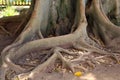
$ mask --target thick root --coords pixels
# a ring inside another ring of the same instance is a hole
[[[0,69],[0,80],[5,80],[5,76],[8,69],[9,69],[8,66],[8,64],[7,66],[4,62]]]
[[[114,42],[114,38],[115,40],[116,41],[116,38],[119,38],[120,32],[120,31],[119,27],[113,24],[108,18],[105,14],[104,11],[101,10],[101,5],[100,0],[95,1],[97,0],[93,0],[93,5],[92,3],[93,10],[91,10],[92,12],[91,13],[95,16],[93,16],[96,21],[98,21],[97,24],[101,25],[96,27],[99,27],[99,30],[100,28],[103,33],[102,36],[104,38],[104,42],[106,45],[106,46],[110,44],[109,42]],[[112,44],[112,46],[116,47],[115,44]],[[120,43],[118,42],[115,43],[117,44],[116,45]],[[93,12],[94,10],[94,14]]]
[[[51,57],[46,60],[46,61],[39,65],[34,69],[31,71],[27,73],[22,74],[21,76],[21,74],[17,76],[14,76],[16,77],[12,79],[15,80],[17,78],[21,79],[19,80],[23,79],[27,79],[34,80],[36,75],[38,75],[40,72],[45,70],[51,63],[54,64],[54,61],[55,63],[56,59],[60,59],[61,60],[63,65],[66,67],[67,67],[74,72],[74,70],[70,62],[68,61],[63,57],[61,52],[66,52],[66,54],[74,55],[72,54],[74,53],[69,53],[69,51],[59,47],[55,48],[51,50],[53,53]],[[27,77],[26,75],[27,74]]]

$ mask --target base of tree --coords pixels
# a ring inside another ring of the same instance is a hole
[[[16,78],[20,78],[18,79],[23,80],[27,79],[30,80],[34,80],[36,75],[45,70],[52,64],[53,64],[53,66],[58,58],[61,62],[61,66],[62,66],[68,69],[73,73],[74,73],[79,70],[83,71],[84,72],[88,71],[85,65],[89,66],[93,68],[98,64],[102,62],[99,61],[106,58],[113,59],[119,64],[119,60],[118,56],[120,56],[120,45],[119,47],[120,40],[120,36],[119,38],[120,33],[120,29],[109,20],[106,15],[103,11],[102,9],[100,0],[96,1],[97,0],[92,0],[90,3],[89,9],[86,11],[84,4],[84,0],[78,0],[77,2],[77,6],[74,24],[71,28],[71,32],[69,34],[63,35],[57,34],[58,36],[46,38],[44,38],[40,29],[38,26],[46,26],[46,24],[41,23],[43,22],[47,22],[48,18],[44,15],[48,15],[48,10],[47,10],[50,5],[47,3],[50,1],[38,0],[37,3],[42,3],[38,6],[36,3],[35,10],[38,8],[41,12],[40,19],[36,18],[40,14],[37,14],[37,10],[36,12],[34,11],[29,22],[28,23],[25,28],[20,35],[14,42],[14,43],[6,47],[2,52],[2,64],[0,72],[0,76],[1,80],[5,80],[6,73],[11,70],[17,74],[18,75],[11,79],[16,80]],[[16,62],[25,55],[35,54],[36,53],[43,57],[44,58],[40,58],[39,65],[35,65],[20,63]],[[93,26],[92,33],[94,36],[90,35],[89,28],[87,32],[87,27],[89,27]],[[79,51],[77,52],[73,52],[67,49],[74,49]],[[46,11],[42,8],[40,8],[44,6],[46,6]],[[30,66],[26,68],[21,65],[25,65]],[[40,25],[36,24],[37,21],[40,21]],[[56,28],[56,33],[60,31],[59,29],[57,30]],[[55,23],[54,26],[60,26]],[[93,21],[90,21],[92,17]],[[54,23],[55,18],[52,22]],[[44,19],[43,16],[45,16],[46,17]],[[66,58],[65,54],[66,55],[68,56]],[[44,4],[45,5],[40,5],[42,4]],[[86,17],[87,14],[87,19]]]

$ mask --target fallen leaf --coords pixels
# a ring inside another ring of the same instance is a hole
[[[82,76],[82,72],[78,71],[79,72],[75,72],[74,75],[78,77]]]

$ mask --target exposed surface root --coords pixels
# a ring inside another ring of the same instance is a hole
[[[77,66],[77,68],[79,68],[84,71],[88,71],[87,69],[80,65],[78,65],[78,63],[83,62],[87,62],[85,63],[94,68],[96,63],[98,62],[95,62],[100,60],[98,59],[102,59],[98,57],[98,58],[93,59],[93,57],[87,57],[89,58],[84,57],[87,55],[88,56],[92,54],[90,53],[96,52],[97,54],[100,53],[98,54],[103,55],[107,56],[105,55],[109,56],[108,55],[113,58],[117,61],[118,64],[119,62],[119,61],[117,57],[111,53],[109,53],[103,50],[101,50],[97,48],[91,47],[90,45],[83,42],[79,44],[83,45],[81,47],[78,43],[77,49],[79,49],[85,51],[85,53],[79,54],[74,53],[76,52],[71,52],[65,49],[61,48],[58,47],[51,50],[50,51],[49,53],[45,53],[43,54],[47,54],[41,61],[42,64],[38,65],[36,68],[31,71],[30,72],[30,74],[28,76],[28,74],[29,72],[27,71],[32,70],[30,69],[27,70],[12,62],[17,59],[19,58],[14,59],[16,58],[15,57],[14,58],[12,53],[12,56],[9,54],[6,56],[5,57],[5,63],[3,60],[3,63],[7,64],[5,68],[4,66],[2,67],[6,69],[8,69],[6,68],[13,70],[18,73],[21,74],[19,73],[27,72],[28,72],[24,74],[27,74],[27,77],[29,77],[33,79],[34,80],[35,75],[39,73],[41,70],[45,70],[47,67],[48,66],[49,66],[52,62],[53,64],[56,59],[60,59],[65,67],[69,68],[73,73],[75,72],[74,68]],[[74,59],[68,60],[64,57],[63,58],[63,53],[67,53],[69,55],[77,55],[78,57]],[[4,73],[0,73],[3,75],[1,75],[2,77],[6,75],[5,74],[6,70],[5,72],[4,69],[2,69],[3,71],[2,72]],[[49,59],[49,55],[50,56],[52,52],[54,53],[52,55]],[[13,55],[17,57],[21,57],[19,56],[17,54],[17,56],[15,54]],[[11,53],[15,52],[13,51],[15,50],[11,51]],[[77,65],[76,64],[77,62]]]
[[[93,4],[92,7],[93,5],[93,10],[91,10],[96,12],[91,14],[94,14],[94,18],[96,19],[96,21],[100,22],[96,24],[101,25],[96,27],[98,27],[98,30],[99,28],[102,33],[103,31],[103,34],[101,34],[101,38],[102,37],[105,44],[107,46],[110,48],[110,45],[112,50],[112,48],[115,49],[115,48],[118,49],[119,43],[120,42],[115,39],[119,39],[118,40],[120,39],[119,34],[120,36],[120,31],[119,27],[113,24],[108,18],[105,14],[104,11],[101,10],[102,5],[101,7],[100,4],[100,0],[97,1],[93,0]]]
[[[63,65],[68,67],[73,71],[74,71],[72,67],[72,66],[69,61],[62,56],[63,53],[60,52],[64,52],[68,54],[72,55],[74,54],[69,53],[69,51],[58,47],[56,48],[55,48],[51,50],[53,53],[51,57],[46,60],[46,61],[39,65],[34,69],[30,72],[28,76],[24,76],[29,78],[26,79],[31,79],[34,80],[35,76],[36,75],[40,73],[40,72],[45,70],[51,63],[54,64],[54,61],[55,63],[56,59],[60,59],[61,60]],[[20,78],[20,74],[19,77],[21,80],[21,77],[23,78],[23,76],[21,76]],[[26,74],[26,73],[25,72],[25,74]],[[28,74],[28,73],[27,72],[27,74]],[[25,79],[27,78],[24,78]]]
[[[66,68],[74,73],[74,72],[79,71],[87,72],[88,71],[91,69],[94,69],[96,65],[104,63],[105,64],[110,64],[114,65],[114,63],[117,63],[116,60],[112,61],[110,61],[114,59],[112,57],[114,56],[107,55],[103,55],[95,53],[84,52],[82,51],[71,52],[68,50],[58,47],[55,48],[51,49],[50,51],[54,53],[47,59],[47,60],[40,64],[32,70],[29,72],[20,74],[15,76],[13,80],[15,80],[17,78],[21,80],[27,79],[30,80],[28,79],[34,80],[36,76],[40,74],[41,72],[46,70],[49,66],[54,65],[57,59],[58,59],[63,63],[59,66],[64,66],[62,67],[61,67],[60,71],[62,71],[62,69]],[[56,68],[56,65],[52,70],[56,70],[57,69],[53,69]],[[70,54],[68,53],[69,51],[70,53]],[[120,58],[120,55],[118,55],[119,56]],[[76,54],[73,54],[74,53]]]
[[[31,22],[28,23],[27,26],[22,33],[16,40],[13,44],[4,49],[2,53],[2,60],[3,64],[1,68],[0,77],[3,80],[5,80],[5,78],[7,71],[11,70],[15,72],[16,74],[13,80],[16,80],[16,78],[23,80],[27,79],[34,80],[34,79],[41,71],[45,71],[49,66],[55,64],[55,62],[58,58],[62,63],[61,67],[65,67],[68,69],[73,73],[80,70],[84,72],[89,71],[89,69],[93,69],[96,65],[97,64],[106,63],[110,63],[111,59],[114,60],[112,63],[119,63],[119,57],[120,55],[116,53],[111,52],[113,51],[106,50],[106,48],[101,45],[97,43],[88,36],[87,31],[86,29],[88,24],[87,23],[85,12],[85,9],[84,0],[77,0],[77,9],[75,23],[75,30],[72,31],[75,31],[71,33],[66,35],[54,37],[46,38],[43,37],[41,32],[37,29],[41,29],[37,27],[35,27],[39,25],[37,25],[35,19],[35,14],[32,15],[33,21],[33,23]],[[101,41],[103,38],[103,45],[105,42],[105,46],[113,47],[115,45],[114,44],[109,45],[108,41],[112,41],[111,39],[115,37],[115,39],[120,35],[119,30],[120,32],[120,29],[116,26],[110,22],[106,15],[105,15],[101,9],[99,4],[100,4],[99,0],[92,0],[92,9],[95,13],[94,12],[95,15],[93,16],[97,23],[99,28],[96,30],[99,30],[100,29],[103,34],[102,33],[100,37]],[[32,56],[36,54],[34,52],[35,50],[38,57],[38,54],[43,57],[38,58],[38,64],[27,64],[30,62],[24,64],[23,62],[19,64],[17,61],[18,60],[28,54],[33,52]],[[69,48],[74,48],[78,50],[77,52],[72,52],[66,49],[68,49]],[[40,9],[43,14],[47,12],[47,10],[45,11],[42,9]],[[41,20],[42,18],[44,23],[43,15],[41,15]],[[49,50],[46,52],[41,52],[45,50]],[[38,2],[43,1],[45,0],[38,0]],[[47,3],[49,2],[45,1],[46,4],[49,4]],[[111,30],[111,32],[107,32],[110,30]],[[38,14],[39,12],[35,13]],[[41,7],[41,6],[42,5],[38,6]],[[42,22],[40,25],[41,26]],[[117,36],[115,36],[116,35],[117,33]],[[37,34],[37,39],[36,37]],[[106,59],[108,60],[103,60]]]

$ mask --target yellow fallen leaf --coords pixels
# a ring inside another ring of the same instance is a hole
[[[82,76],[82,72],[78,71],[79,72],[75,72],[74,75],[78,77]]]

